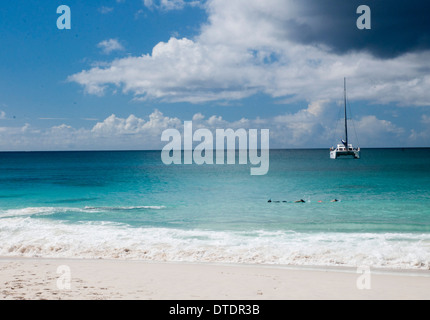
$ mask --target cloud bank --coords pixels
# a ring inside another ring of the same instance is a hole
[[[314,148],[327,147],[338,141],[342,133],[342,125],[334,126],[337,120],[327,116],[334,113],[333,104],[329,104],[325,101],[318,101],[310,104],[304,109],[268,118],[242,119],[235,121],[228,121],[217,115],[207,116],[197,112],[191,119],[182,119],[167,116],[158,110],[154,110],[146,119],[131,115],[126,118],[122,118],[113,114],[89,128],[76,128],[66,124],[40,129],[28,124],[18,127],[0,127],[0,149],[9,151],[22,150],[28,151],[51,150],[161,150],[165,144],[160,138],[163,131],[167,129],[176,129],[183,133],[183,122],[193,120],[193,129],[206,128],[215,133],[217,129],[270,129],[270,148]],[[399,142],[405,146],[423,146],[428,142],[427,138],[429,134],[428,129],[422,131],[410,130],[398,126],[389,121],[380,119],[375,116],[364,116],[354,121],[354,126],[360,133],[359,138],[361,147],[383,147],[396,146]],[[422,122],[428,124],[430,117],[422,116]],[[354,142],[355,137],[351,134],[351,138]]]

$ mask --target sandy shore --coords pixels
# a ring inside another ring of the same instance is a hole
[[[318,268],[299,268],[276,266],[242,265],[222,265],[171,263],[156,263],[137,261],[107,260],[77,260],[20,258],[0,258],[0,299],[77,299],[92,300],[96,299],[183,300],[251,300],[269,299],[273,300],[308,299],[430,299],[430,271],[383,271],[371,268],[370,273],[357,273],[357,269]]]

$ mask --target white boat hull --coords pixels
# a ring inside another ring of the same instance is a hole
[[[358,159],[360,159],[360,150],[351,150],[347,151],[335,150],[331,150],[330,153],[330,158],[332,159],[336,159],[340,157],[349,156],[353,156],[353,158]]]

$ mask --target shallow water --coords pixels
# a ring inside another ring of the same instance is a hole
[[[363,149],[361,160],[347,159],[330,160],[328,150],[270,150],[270,170],[266,176],[250,176],[250,165],[163,165],[159,151],[126,152],[54,152],[0,153],[0,255],[15,255],[53,257],[123,258],[168,261],[190,261],[314,265],[338,265],[428,269],[430,262],[430,149]],[[293,203],[302,198],[306,203]]]

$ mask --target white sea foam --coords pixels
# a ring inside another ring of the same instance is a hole
[[[14,217],[21,216],[43,215],[47,215],[55,213],[56,211],[64,209],[65,208],[44,207],[25,207],[27,208],[17,209],[12,209],[0,210],[0,218]]]
[[[117,207],[93,207],[87,206],[83,208],[71,207],[30,207],[15,209],[6,209],[0,210],[0,218],[7,218],[23,216],[51,215],[52,214],[64,212],[86,212],[90,213],[92,212],[113,211],[120,210],[124,211],[129,210],[145,209],[156,210],[160,210],[166,208],[163,206],[139,206]]]
[[[279,231],[275,232],[264,231],[240,232],[171,229],[165,228],[131,228],[124,224],[107,222],[75,223],[74,224],[22,216],[0,219],[0,256],[10,256],[80,258],[111,258],[162,261],[245,263],[294,265],[358,266],[365,265],[373,267],[386,267],[404,269],[430,269],[430,234],[312,233],[300,233]]]
[[[166,207],[164,206],[130,206],[110,207],[93,207],[87,206],[83,209],[88,210],[104,210],[108,211],[119,210],[126,210],[145,209],[149,209],[158,210],[163,209]]]

